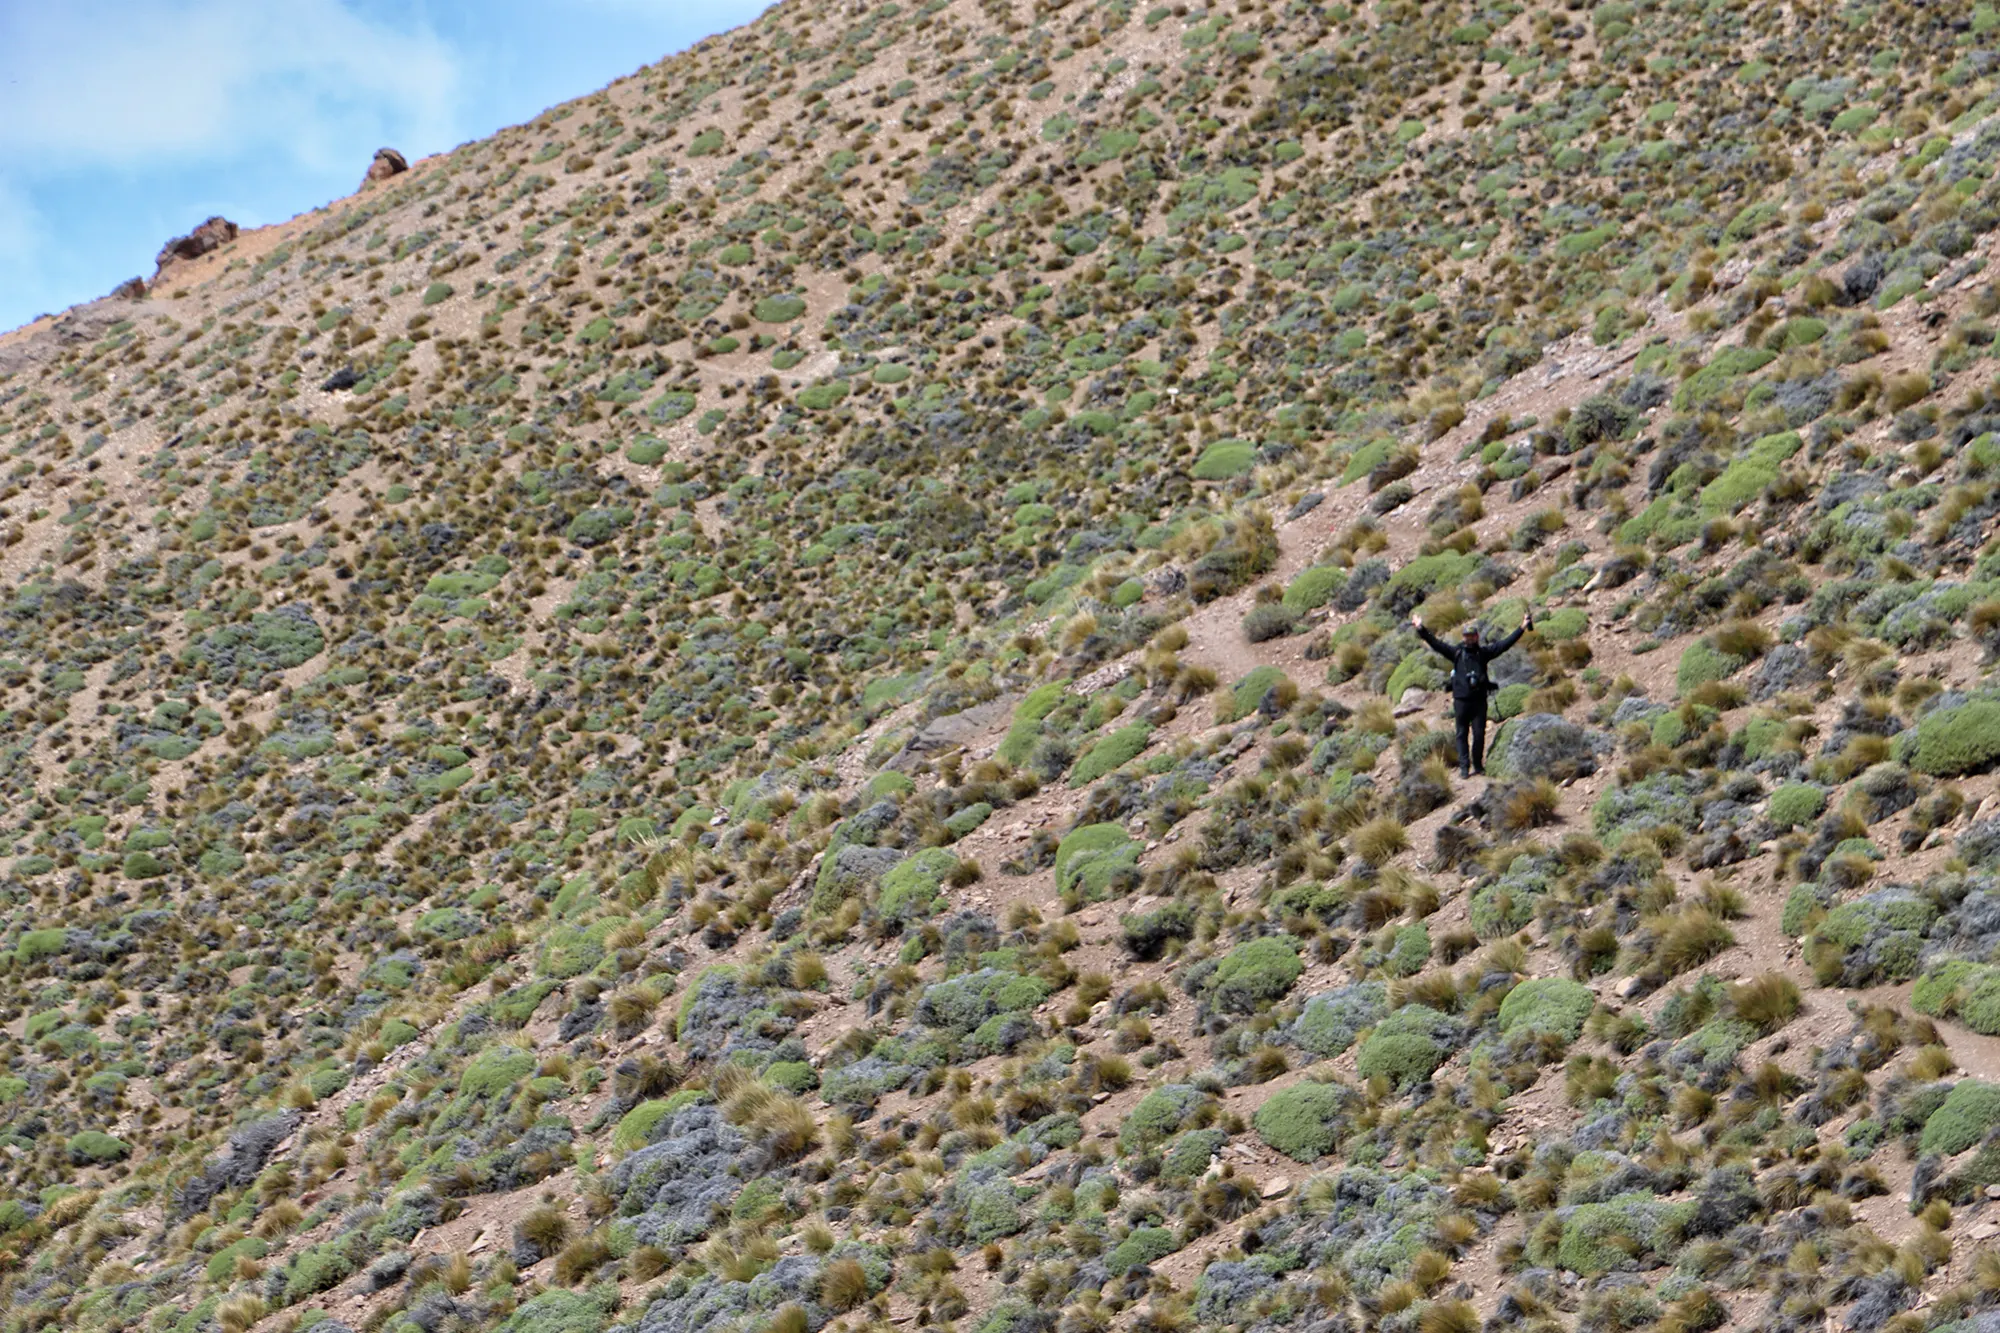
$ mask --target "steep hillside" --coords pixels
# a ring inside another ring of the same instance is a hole
[[[2000,556],[2000,387],[1987,259],[2000,218],[2000,14],[1921,4],[1094,5],[935,1],[870,7],[794,4],[592,95],[271,229],[215,228],[151,282],[0,338],[0,822],[0,1330],[755,1333],[1616,1330],[2000,1328]],[[1507,632],[1532,610],[1534,630],[1498,662],[1491,778],[1458,777],[1440,664],[1408,624]]]

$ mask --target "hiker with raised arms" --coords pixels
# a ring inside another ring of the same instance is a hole
[[[1453,663],[1448,686],[1451,690],[1461,778],[1484,773],[1485,736],[1489,693],[1496,689],[1486,665],[1509,650],[1532,625],[1532,612],[1524,608],[1522,624],[1515,631],[1490,646],[1481,644],[1477,624],[1468,620],[1457,648],[1447,644],[1425,626],[1419,613],[1413,612],[1409,622],[1432,649]]]

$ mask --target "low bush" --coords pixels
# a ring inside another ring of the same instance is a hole
[[[1357,1056],[1357,1071],[1364,1077],[1383,1076],[1398,1088],[1407,1087],[1428,1077],[1447,1058],[1448,1052],[1422,1033],[1376,1033],[1365,1042]]]
[[[1507,994],[1498,1011],[1498,1022],[1503,1035],[1518,1032],[1557,1035],[1567,1041],[1575,1041],[1595,1004],[1595,996],[1588,987],[1567,978],[1538,978],[1522,982]]]
[[[1449,1056],[1450,1051],[1441,1039],[1457,1029],[1446,1015],[1422,1005],[1410,1004],[1394,1011],[1377,1026],[1357,1052],[1357,1070],[1365,1079],[1380,1075],[1401,1089],[1428,1078]]]
[[[1269,1147],[1301,1163],[1311,1163],[1335,1150],[1343,1134],[1343,1105],[1354,1096],[1332,1085],[1308,1082],[1281,1090],[1265,1102],[1252,1116],[1253,1129]]]
[[[1141,846],[1127,835],[1121,826],[1108,823],[1080,826],[1064,836],[1058,844],[1054,864],[1058,892],[1077,892],[1089,897],[1101,896],[1115,872],[1136,862]]]
[[[1824,789],[1810,784],[1790,783],[1776,788],[1768,798],[1766,813],[1772,824],[1782,831],[1808,824],[1823,812],[1827,803],[1827,794]]]
[[[1780,467],[1800,449],[1803,441],[1795,431],[1759,438],[1701,491],[1700,504],[1704,514],[1726,516],[1736,514],[1749,506],[1777,477]]]
[[[1207,994],[1209,1001],[1223,1012],[1249,1014],[1282,997],[1298,979],[1304,969],[1296,941],[1288,936],[1269,936],[1240,944],[1221,960],[1209,980]]]
[[[1224,724],[1237,721],[1259,710],[1269,697],[1283,709],[1288,709],[1297,695],[1297,686],[1276,666],[1260,666],[1245,675],[1217,702],[1216,721]]]
[[[1945,777],[1981,771],[2000,759],[2000,700],[1977,699],[1955,707],[1937,708],[1926,714],[1904,738],[1899,738],[1898,757],[1918,772]]]
[[[1146,748],[1151,736],[1151,727],[1144,723],[1137,723],[1117,730],[1097,740],[1079,757],[1069,777],[1069,785],[1073,788],[1085,787],[1133,759]]]
[[[1197,480],[1217,481],[1230,479],[1249,473],[1255,465],[1256,447],[1247,440],[1220,440],[1209,445],[1194,465],[1191,475]]]
[[[1161,1227],[1140,1227],[1135,1229],[1105,1257],[1106,1270],[1114,1277],[1121,1277],[1135,1268],[1153,1263],[1178,1249],[1179,1245],[1174,1232]]]
[[[1301,613],[1282,601],[1260,603],[1247,614],[1242,623],[1242,632],[1247,642],[1254,644],[1289,635],[1298,625]]]
[[[1126,1117],[1119,1134],[1120,1150],[1127,1153],[1143,1152],[1158,1147],[1184,1130],[1198,1127],[1201,1119],[1214,1117],[1214,1102],[1203,1090],[1187,1084],[1166,1084],[1146,1094]]]
[[[1540,1263],[1552,1259],[1562,1267],[1583,1276],[1597,1276],[1634,1259],[1660,1255],[1674,1247],[1697,1205],[1693,1203],[1668,1203],[1649,1193],[1634,1191],[1601,1202],[1580,1204],[1562,1213],[1560,1236],[1553,1255],[1536,1252],[1540,1247],[1531,1244],[1531,1258]]]
[[[1308,568],[1296,576],[1283,592],[1282,605],[1301,615],[1306,612],[1327,604],[1340,592],[1347,582],[1347,571],[1337,566],[1320,565]]]
[[[940,848],[929,848],[896,864],[882,877],[876,907],[879,916],[888,921],[907,922],[928,918],[940,904],[940,888],[959,862],[953,854]]]
[[[1954,1155],[1980,1142],[2000,1121],[2000,1085],[1964,1079],[1953,1086],[1941,1105],[1925,1121],[1920,1141],[1920,1151],[1925,1154]]]
[[[655,1129],[668,1114],[669,1104],[666,1099],[649,1099],[634,1107],[620,1119],[612,1134],[612,1147],[623,1152],[633,1152],[649,1143]]]
[[[1360,1031],[1379,1022],[1388,1012],[1387,988],[1381,981],[1365,982],[1312,996],[1287,1030],[1288,1039],[1294,1044],[1322,1058],[1333,1058],[1351,1047]]]
[[[1704,638],[1691,643],[1683,652],[1677,668],[1675,680],[1677,697],[1685,697],[1704,684],[1722,680],[1732,675],[1746,664],[1745,659],[1724,652],[1708,639]]]
[[[98,1130],[87,1130],[70,1137],[66,1146],[71,1161],[80,1164],[101,1164],[123,1160],[130,1152],[130,1146],[120,1139]]]
[[[1127,914],[1120,919],[1125,947],[1137,958],[1148,961],[1160,958],[1171,941],[1192,939],[1195,931],[1195,913],[1192,905],[1185,902],[1174,902],[1150,912]]]

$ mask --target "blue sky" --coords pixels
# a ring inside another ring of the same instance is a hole
[[[0,331],[106,293],[127,277],[151,275],[160,245],[216,213],[247,227],[278,221],[353,192],[378,145],[395,146],[412,160],[492,133],[752,18],[766,6],[754,0],[154,0],[0,0]]]

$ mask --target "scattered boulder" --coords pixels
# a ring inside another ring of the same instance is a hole
[[[898,770],[912,765],[923,756],[962,747],[988,731],[1005,725],[1019,699],[1015,696],[1004,696],[958,712],[931,719],[917,728],[901,750],[883,767]]]
[[[240,231],[235,223],[219,216],[212,216],[189,233],[169,241],[156,258],[155,283],[173,265],[201,257],[236,239]]]
[[[1756,701],[1766,701],[1783,692],[1807,690],[1825,681],[1827,673],[1813,662],[1810,652],[1802,644],[1781,644],[1771,650],[1764,658],[1750,684],[1751,698]]]
[[[1610,735],[1578,725],[1554,714],[1541,713],[1524,715],[1511,723],[1505,744],[1500,753],[1488,757],[1495,777],[1547,777],[1557,781],[1567,781],[1595,773],[1600,756],[1611,753],[1616,746]]]
[[[620,1161],[609,1174],[611,1189],[620,1197],[622,1214],[631,1219],[639,1243],[661,1245],[683,1244],[703,1237],[743,1187],[741,1179],[732,1172],[747,1143],[742,1135],[724,1121],[716,1107],[696,1105],[678,1111],[664,1133],[654,1142]]]
[[[1166,598],[1178,595],[1187,588],[1186,572],[1178,564],[1167,564],[1150,573],[1145,580],[1146,595],[1155,598]]]
[[[1870,299],[1880,286],[1886,274],[1886,264],[1882,254],[1870,251],[1852,263],[1841,277],[1841,294],[1848,305],[1858,305]]]
[[[408,171],[409,165],[403,155],[393,148],[385,146],[377,149],[361,183],[363,187]]]
[[[135,276],[118,285],[110,294],[111,299],[129,301],[144,300],[148,291],[147,285],[143,278]]]

